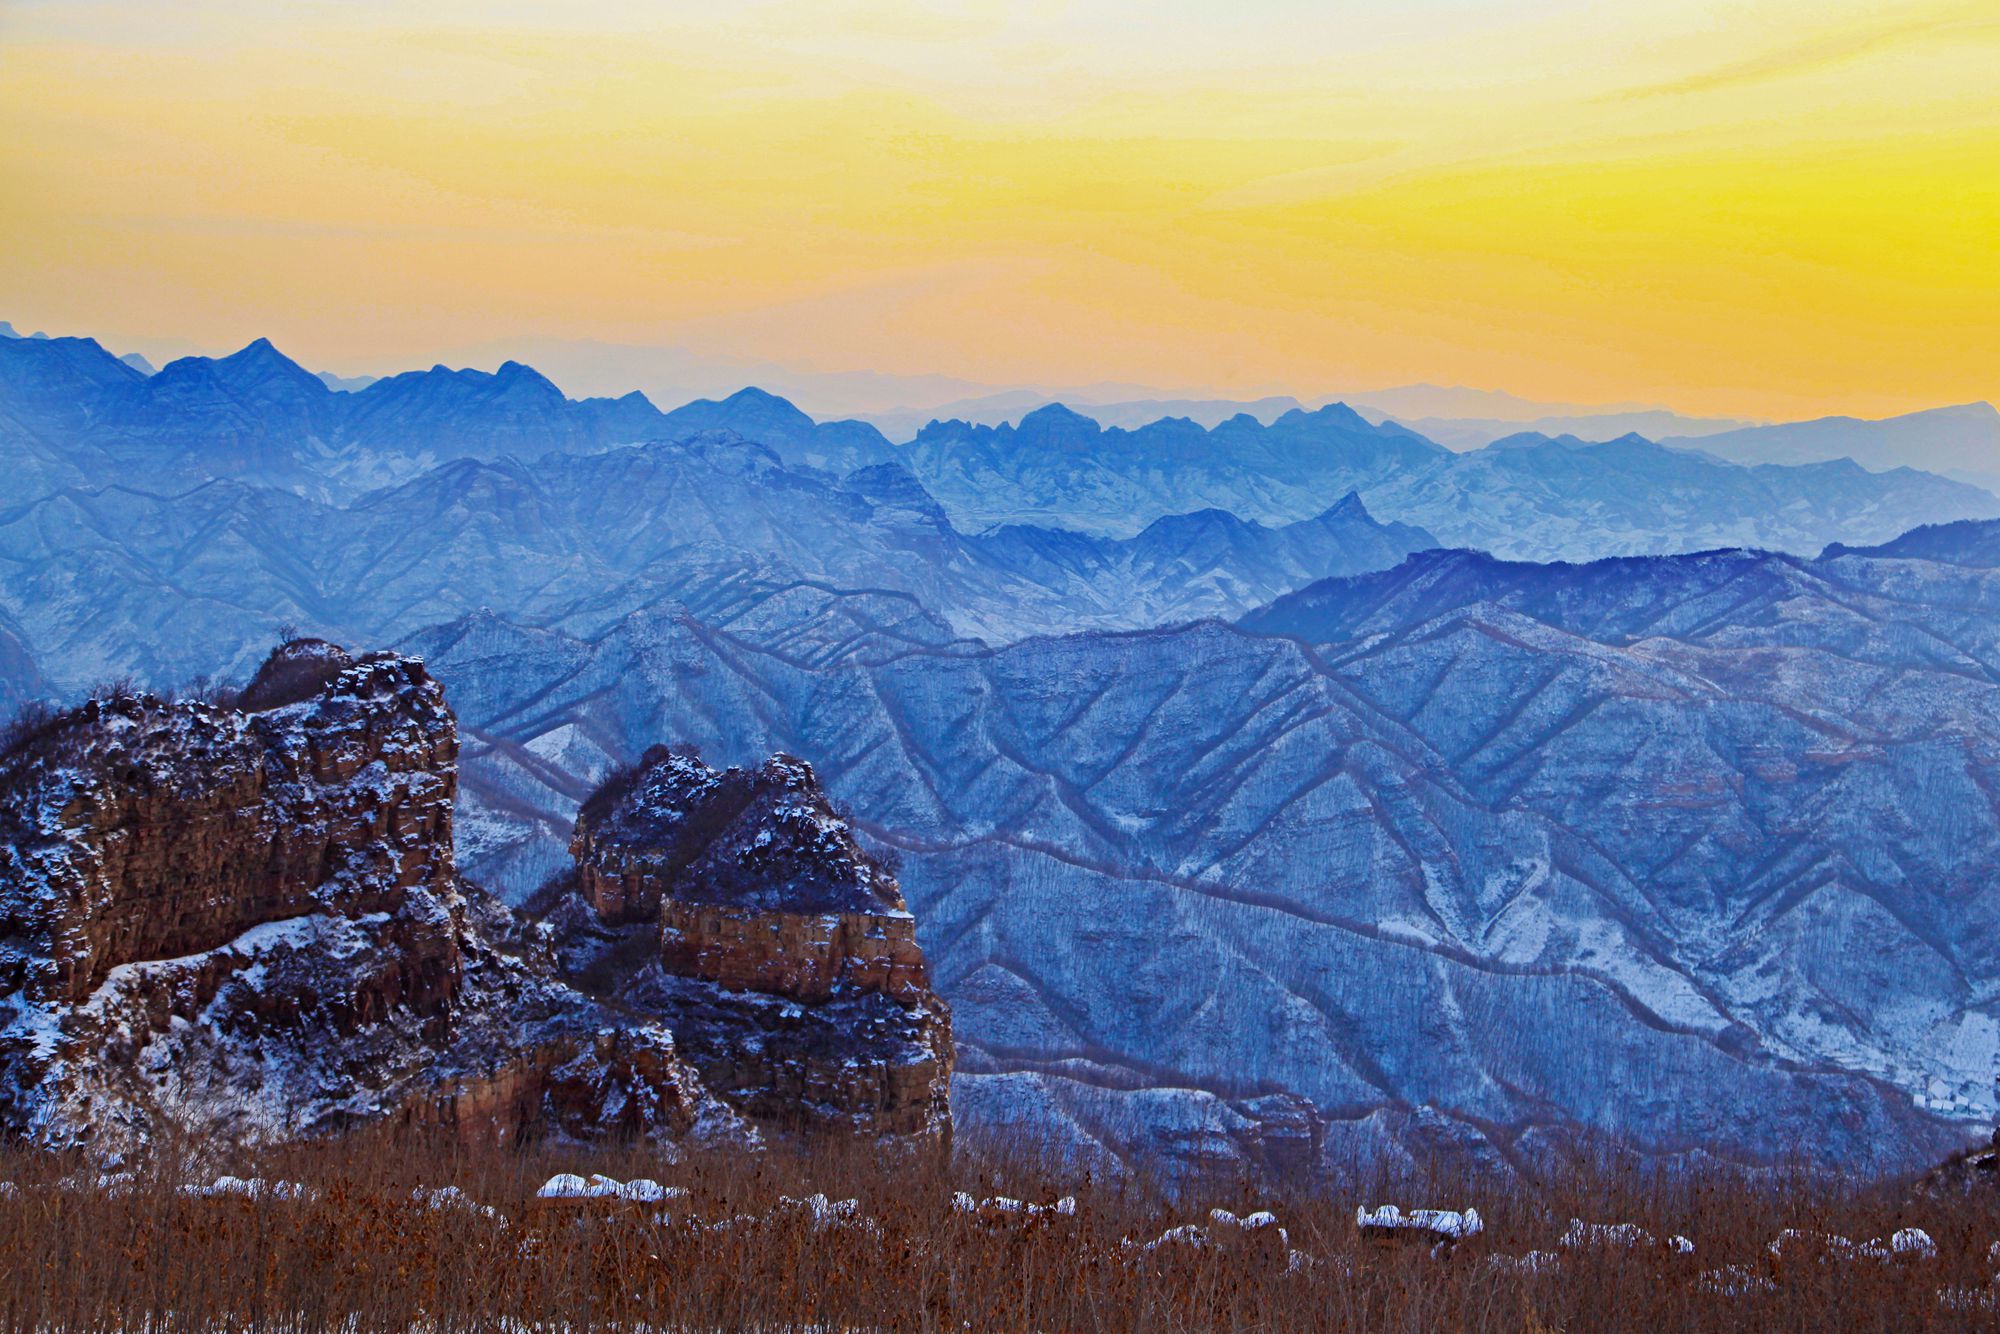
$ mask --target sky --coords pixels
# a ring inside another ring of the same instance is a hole
[[[1190,393],[1315,395],[1420,381],[1493,388],[1561,404],[1666,404],[1687,412],[1763,418],[1894,412],[2000,396],[2000,13],[1996,0],[1620,0],[1186,0],[907,4],[892,0],[536,0],[172,0],[0,0],[0,319],[127,346],[227,349],[264,335],[316,369],[381,372],[512,339],[588,340],[829,372],[941,375],[993,386],[1125,382]]]

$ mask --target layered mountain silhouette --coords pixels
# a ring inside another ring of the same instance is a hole
[[[1752,427],[1693,438],[1668,440],[1735,461],[1753,463],[1799,464],[1846,458],[1871,468],[1910,466],[1965,479],[1989,487],[2000,481],[2000,410],[1986,401],[1927,410],[1878,420],[1838,417]]]
[[[1272,528],[1217,511],[1162,521],[1130,540],[1019,526],[967,536],[901,465],[884,464],[839,478],[812,468],[789,468],[769,449],[723,431],[672,442],[527,459],[458,459],[344,505],[227,479],[173,495],[131,487],[67,487],[0,512],[0,615],[11,616],[41,673],[73,690],[118,672],[165,684],[250,664],[280,622],[325,635],[388,640],[486,606],[547,625],[590,631],[639,608],[666,607],[726,621],[747,601],[805,583],[903,596],[960,634],[998,641],[1089,626],[1124,628],[1240,612],[1316,578],[1388,566],[1436,542],[1420,528],[1377,522],[1351,494],[1309,521]]]
[[[439,367],[360,382],[331,382],[302,368],[262,338],[227,358],[182,357],[147,377],[90,339],[0,340],[0,421],[10,453],[35,456],[39,474],[87,484],[115,466],[121,479],[168,490],[226,476],[334,499],[348,498],[454,459],[535,458],[553,452],[579,453],[723,428],[751,436],[792,462],[847,469],[888,460],[888,445],[873,428],[859,423],[815,424],[785,401],[755,390],[662,414],[644,395],[573,400],[533,368],[510,360],[493,372]]]
[[[958,1015],[960,1125],[1025,1125],[1092,1158],[1317,1163],[1453,1144],[1502,1162],[1532,1160],[1578,1129],[1607,1132],[1648,1152],[1891,1166],[1934,1158],[1992,1119],[2000,970],[1988,881],[2000,849],[2000,500],[1911,468],[1740,463],[1631,436],[1600,443],[1524,432],[1463,455],[1340,406],[1113,429],[1056,404],[999,427],[936,421],[902,444],[752,390],[663,412],[641,396],[574,400],[529,366],[422,371],[337,389],[264,343],[143,373],[85,338],[0,341],[0,706],[127,674],[157,686],[249,672],[280,626],[422,655],[465,725],[459,863],[518,902],[564,865],[578,802],[660,740],[697,744],[717,764],[805,756],[871,843],[894,848],[939,987]]]
[[[1469,453],[1455,453],[1389,421],[1375,425],[1337,403],[1312,412],[1288,411],[1267,426],[1245,414],[1206,430],[1187,420],[1163,420],[1135,431],[1108,429],[1060,405],[1036,410],[1012,427],[933,422],[907,448],[912,469],[963,524],[1030,520],[1118,533],[1175,510],[1211,505],[1274,523],[1304,516],[1324,494],[1357,491],[1375,514],[1422,525],[1447,544],[1472,546],[1519,558],[1576,559],[1743,544],[1812,552],[1835,540],[1879,540],[1926,521],[2000,515],[2000,501],[1977,487],[1906,468],[1872,473],[1847,460],[1794,466],[1744,466],[1629,435],[1603,444],[1524,432]]]
[[[1314,518],[1351,491],[1378,517],[1424,528],[1439,540],[1517,558],[1571,559],[1749,544],[1810,553],[1832,542],[1879,542],[1920,524],[2000,515],[2000,500],[1974,486],[1902,467],[1877,472],[1843,461],[1738,467],[1711,453],[1661,447],[1633,434],[1595,445],[1566,436],[1516,435],[1471,453],[1454,453],[1393,422],[1372,423],[1344,405],[1285,410],[1268,422],[1242,412],[1206,428],[1187,418],[1164,418],[1134,429],[1110,428],[1057,403],[1034,409],[1009,426],[933,421],[900,445],[864,422],[817,422],[785,400],[754,388],[662,412],[642,395],[574,400],[529,366],[509,361],[493,372],[435,367],[336,390],[261,340],[226,358],[183,357],[147,377],[88,339],[0,340],[0,455],[15,469],[23,496],[111,479],[168,493],[227,477],[341,503],[458,459],[532,459],[728,431],[765,447],[788,466],[841,474],[894,462],[908,469],[964,533],[1017,523],[1131,538],[1156,520],[1211,508],[1273,526]],[[1983,457],[1978,413],[1951,409],[1925,430],[1967,433],[1952,457]]]

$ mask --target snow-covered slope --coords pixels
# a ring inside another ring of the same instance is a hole
[[[963,526],[1027,520],[1122,534],[1164,514],[1212,506],[1273,523],[1314,513],[1329,496],[1355,491],[1375,515],[1424,527],[1443,541],[1522,559],[1588,559],[1612,555],[1687,552],[1725,545],[1760,545],[1810,554],[1833,541],[1878,542],[1924,522],[2000,516],[2000,500],[1979,488],[1903,467],[1875,473],[1843,460],[1795,466],[1745,466],[1629,436],[1599,444],[1525,433],[1458,455],[1392,423],[1373,425],[1338,403],[1312,413],[1289,411],[1267,426],[1244,414],[1205,430],[1189,420],[1165,420],[1137,430],[1108,429],[1059,405],[1040,409],[1010,428],[933,422],[906,447],[909,466]]]
[[[283,622],[335,639],[381,641],[488,606],[527,621],[591,632],[640,607],[675,607],[721,622],[774,589],[804,583],[897,594],[942,617],[958,632],[998,640],[1083,626],[1127,627],[1206,615],[1234,615],[1319,577],[1390,566],[1434,541],[1419,529],[1377,523],[1350,497],[1313,520],[1274,529],[1211,513],[1163,523],[1127,542],[1039,529],[966,537],[901,467],[883,464],[842,478],[781,463],[769,450],[724,432],[677,442],[523,460],[459,460],[341,507],[283,491],[218,480],[174,496],[123,487],[69,488],[0,511],[0,632],[12,631],[39,672],[67,691],[122,673],[167,686],[197,675],[247,672]]]
[[[1562,1127],[1591,1126],[1655,1150],[1885,1166],[1934,1154],[1991,1121],[2000,1036],[2000,966],[1992,886],[2000,829],[1991,776],[2000,752],[2000,578],[1992,569],[1843,554],[1821,561],[1741,551],[1571,567],[1511,565],[1471,553],[1424,553],[1394,571],[1317,585],[1245,623],[1037,640],[986,650],[875,622],[866,601],[802,591],[727,630],[644,613],[586,640],[476,616],[410,642],[449,678],[468,732],[461,852],[475,873],[520,894],[554,865],[577,793],[645,742],[671,737],[731,760],[781,748],[805,755],[878,843],[897,849],[927,953],[957,1017],[962,1125],[1022,1120],[1085,1145],[1253,1163],[1284,1149],[1321,1162],[1438,1136],[1522,1155]]]

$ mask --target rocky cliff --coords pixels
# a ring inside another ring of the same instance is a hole
[[[0,766],[0,1127],[47,1143],[122,1144],[178,1126],[263,1141],[386,1120],[453,1128],[470,1136],[745,1133],[740,1121],[709,1095],[659,1023],[617,1017],[559,980],[546,945],[499,904],[458,881],[451,852],[458,728],[438,685],[417,660],[299,640],[278,650],[235,704],[111,692],[67,713],[18,724]]]
[[[131,694],[92,700],[50,724],[9,759],[0,862],[0,983],[36,1001],[82,1002],[118,966],[211,950],[255,927],[320,911],[351,918],[401,912],[412,899],[443,895],[453,878],[451,814],[456,784],[457,731],[441,693],[417,662],[381,654],[355,662],[329,644],[301,643],[273,657],[244,699],[274,706],[255,711]],[[405,998],[427,1007],[447,1000],[459,966],[449,940],[416,955]],[[287,699],[275,684],[297,673],[322,677],[301,699]]]
[[[544,909],[567,922],[575,974],[668,1019],[684,1053],[718,1095],[749,1116],[807,1129],[844,1126],[868,1133],[946,1134],[952,1051],[948,1008],[933,991],[911,917],[893,875],[862,850],[805,762],[781,753],[756,769],[713,770],[693,752],[654,748],[637,768],[613,778],[581,809],[573,836],[574,887]]]

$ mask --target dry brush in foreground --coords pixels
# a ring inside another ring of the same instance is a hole
[[[138,1172],[105,1174],[77,1160],[10,1150],[0,1191],[0,1321],[9,1329],[108,1331],[806,1330],[1263,1330],[1644,1331],[2000,1328],[1993,1278],[2000,1209],[1987,1194],[1918,1201],[1892,1188],[1848,1189],[1810,1178],[1670,1177],[1579,1166],[1536,1188],[1474,1190],[1441,1175],[1360,1181],[1323,1197],[1282,1199],[1221,1186],[1197,1196],[1082,1181],[961,1153],[689,1154],[676,1163],[640,1150],[490,1149],[374,1138],[256,1155],[168,1154]],[[1478,1206],[1484,1230],[1454,1243],[1369,1238],[1356,1228],[1356,1204]],[[615,1193],[602,1184],[568,1200],[538,1198],[541,1186],[559,1172],[660,1183]]]

